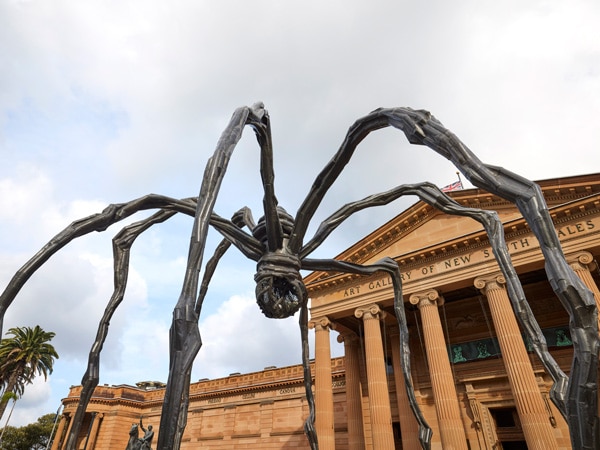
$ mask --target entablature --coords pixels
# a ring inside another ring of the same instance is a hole
[[[389,255],[399,263],[403,284],[403,294],[431,288],[455,289],[471,285],[474,278],[499,269],[492,252],[486,232],[480,231],[451,239],[426,248],[418,249],[402,255]],[[311,311],[313,315],[330,315],[334,312],[387,298],[389,303],[393,297],[391,281],[387,275],[381,273],[368,277],[344,274],[322,274],[320,278],[311,282],[307,286],[311,302]],[[582,250],[600,252],[600,194],[596,194],[549,209],[565,253]],[[544,263],[538,242],[523,217],[504,222],[505,239],[514,264],[518,272],[542,268]]]

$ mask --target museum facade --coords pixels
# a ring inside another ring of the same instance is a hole
[[[567,424],[550,399],[552,381],[535,354],[512,309],[504,281],[482,226],[469,218],[447,215],[419,201],[336,257],[357,264],[369,264],[389,256],[399,263],[410,343],[411,376],[418,404],[433,432],[432,449],[534,449],[538,450],[571,449]],[[417,423],[411,411],[402,376],[397,323],[394,313],[391,279],[381,272],[370,277],[333,273],[312,273],[305,278],[311,301],[311,326],[315,333],[315,356],[312,365],[320,450],[389,449],[419,450]],[[290,366],[192,383],[188,420],[181,448],[240,449],[310,448],[302,427],[308,412],[300,366]],[[528,302],[542,330],[553,358],[567,375],[570,370],[573,353],[568,316],[547,281],[539,244],[514,204],[479,189],[467,189],[448,193],[463,206],[496,211],[503,223],[506,242]],[[539,181],[569,265],[600,302],[600,272],[596,261],[600,258],[600,173]],[[137,386],[98,386],[93,394],[76,448],[89,450],[126,448],[130,426],[141,419],[158,430],[164,390],[162,383],[141,383]],[[62,450],[82,387],[73,387],[63,402],[63,416],[57,428],[52,450]],[[331,359],[330,347],[331,332],[344,344],[344,357]]]

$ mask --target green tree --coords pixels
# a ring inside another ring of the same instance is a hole
[[[38,418],[37,422],[21,427],[14,427],[8,426],[4,432],[0,446],[0,450],[42,450],[46,448],[52,432],[56,418],[56,413],[50,413]]]
[[[45,379],[52,373],[54,361],[59,358],[57,352],[49,342],[56,334],[52,332],[46,332],[40,327],[36,325],[34,328],[24,327],[10,328],[6,334],[13,336],[0,340],[0,382],[5,390],[0,400],[0,419],[4,413],[9,400],[15,395],[19,397],[23,394],[26,385],[31,383],[36,375],[43,375]]]

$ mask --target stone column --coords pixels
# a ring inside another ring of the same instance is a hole
[[[567,261],[576,274],[583,282],[589,290],[593,293],[598,311],[598,327],[600,331],[600,291],[592,276],[591,271],[597,269],[596,263],[592,254],[585,251],[567,255],[566,256]],[[600,388],[598,391],[598,404],[600,404]]]
[[[67,448],[67,445],[69,440],[69,436],[71,432],[73,425],[73,416],[70,416],[69,419],[68,425],[62,444],[61,442],[61,447],[62,449]],[[76,442],[78,437],[74,437],[74,442]],[[81,430],[80,428],[80,432],[81,434]],[[73,444],[74,448],[75,444]]]
[[[333,411],[332,375],[331,366],[330,340],[329,331],[334,326],[326,316],[310,320],[308,326],[315,329],[315,427],[318,437],[319,448],[323,450],[335,450],[334,416]]]
[[[346,409],[348,429],[348,450],[365,450],[362,410],[362,404],[360,380],[360,363],[359,361],[360,349],[358,336],[353,333],[348,333],[338,336],[337,340],[344,343],[345,363],[346,403]]]
[[[54,437],[52,445],[51,450],[58,450],[62,447],[60,446],[64,431],[65,431],[65,426],[67,425],[68,421],[68,416],[64,414],[63,415],[60,421]]]
[[[476,278],[474,284],[487,297],[494,326],[502,355],[502,359],[506,370],[528,448],[532,450],[547,450],[558,449],[557,444],[542,397],[537,384],[531,363],[506,290],[504,277],[498,273]]]
[[[364,327],[364,337],[369,395],[369,404],[371,419],[371,426],[373,442],[373,448],[379,450],[391,450],[395,449],[391,417],[391,410],[388,390],[386,369],[380,325],[380,320],[384,319],[385,313],[377,304],[355,309],[355,317],[363,319]]]
[[[598,318],[599,330],[600,328],[600,291],[593,278],[590,271],[596,269],[596,264],[591,253],[583,251],[573,254],[567,255],[567,261],[576,274],[584,283],[589,290],[593,293],[599,313]]]
[[[427,358],[440,432],[443,450],[467,450],[467,443],[460,411],[455,384],[438,309],[438,304],[443,304],[443,299],[436,290],[432,290],[411,294],[410,303],[418,306],[420,312],[422,324]]]
[[[415,418],[409,402],[404,379],[402,371],[400,349],[399,332],[397,327],[391,327],[389,333],[391,343],[390,348],[392,355],[392,362],[393,366],[400,425],[403,450],[421,450],[420,442],[418,438],[419,434],[418,424]]]
[[[103,413],[94,413],[94,417],[93,422],[88,441],[86,448],[86,450],[94,450],[98,434],[100,423],[103,417]]]

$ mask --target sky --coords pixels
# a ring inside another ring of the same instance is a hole
[[[134,1],[0,0],[0,290],[33,254],[72,221],[150,193],[186,198],[198,195],[204,167],[235,108],[263,100],[271,118],[275,159],[275,188],[280,205],[294,215],[319,172],[336,151],[351,123],[379,107],[405,106],[431,111],[484,162],[505,167],[533,180],[600,172],[600,3],[593,0],[412,2],[403,0],[287,1]],[[16,404],[9,424],[21,426],[57,409],[71,386],[80,384],[99,318],[112,292],[112,238],[126,223],[146,217],[143,213],[104,232],[79,238],[53,257],[27,283],[7,312],[3,334],[11,327],[38,325],[57,334],[52,342],[61,356],[47,382],[40,376]],[[132,250],[130,278],[125,298],[113,319],[101,359],[100,384],[120,385],[146,380],[166,381],[168,373],[168,331],[185,270],[192,220],[178,215],[165,224],[154,227],[137,240]],[[267,320],[253,302],[255,264],[231,249],[216,272],[199,321],[203,344],[193,368],[193,380],[300,363],[300,342],[297,319]],[[430,181],[442,187],[457,180],[456,168],[428,148],[410,145],[400,131],[385,129],[369,135],[338,180],[325,197],[306,236],[313,234],[319,222],[344,204],[404,183]],[[233,155],[214,211],[227,218],[242,206],[250,206],[257,220],[262,210],[258,144],[248,128]],[[412,198],[356,215],[333,234],[312,256],[332,258],[417,200]],[[206,252],[208,258],[219,236],[210,232]],[[334,356],[343,352],[334,344]]]

